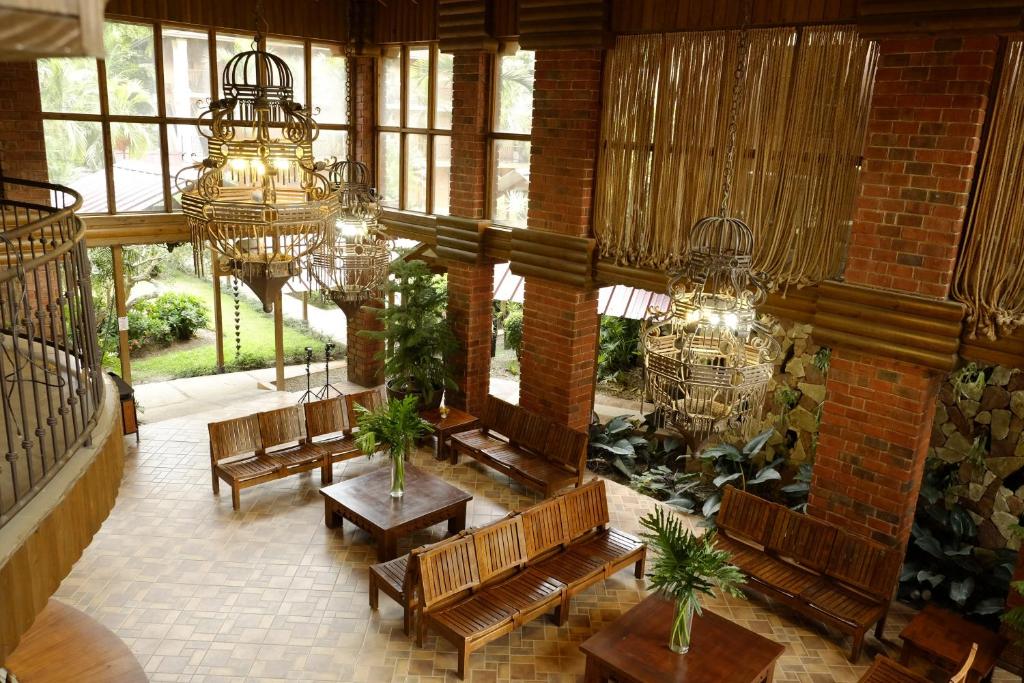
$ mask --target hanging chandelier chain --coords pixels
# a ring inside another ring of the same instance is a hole
[[[253,45],[256,50],[263,49],[264,39],[269,30],[269,24],[265,17],[263,9],[263,0],[258,0],[254,3],[253,10],[253,16],[255,31],[255,35]]]
[[[356,51],[357,33],[361,34],[361,28],[359,10],[359,4],[357,0],[350,0],[348,5],[349,13],[349,39],[345,47],[346,88],[345,99],[346,115],[350,124],[346,138],[346,153],[348,162],[354,161],[354,121],[353,98],[353,83],[356,71],[354,61]]]
[[[745,0],[744,5],[744,15],[738,40],[737,57],[737,63],[734,72],[734,79],[727,133],[727,148],[724,173],[723,194],[720,209],[720,216],[727,216],[732,187],[734,172],[739,109],[742,97],[742,90],[746,74],[746,63],[749,50],[749,26],[751,19],[751,0]]]

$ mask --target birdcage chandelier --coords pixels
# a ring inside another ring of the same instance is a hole
[[[767,298],[762,276],[752,270],[754,235],[747,223],[729,215],[728,209],[735,152],[737,117],[746,57],[747,36],[745,24],[740,37],[740,51],[730,112],[728,144],[722,200],[718,214],[700,219],[690,230],[688,257],[683,267],[670,278],[668,308],[649,307],[642,328],[645,380],[645,397],[653,403],[655,424],[681,432],[696,447],[714,433],[733,430],[748,434],[759,421],[780,346],[771,334],[771,319],[758,316],[757,308]]]
[[[390,254],[389,243],[377,223],[381,209],[376,191],[369,183],[369,173],[366,165],[358,161],[342,160],[332,164],[327,171],[332,187],[336,190],[340,209],[332,238],[325,241],[312,254],[309,271],[318,286],[339,306],[381,298],[388,273]]]
[[[341,208],[322,163],[314,163],[312,146],[319,129],[308,110],[294,101],[292,72],[282,59],[262,49],[262,37],[258,31],[251,50],[235,55],[223,69],[223,98],[212,101],[197,123],[200,134],[208,140],[209,157],[178,175],[176,181],[195,250],[197,272],[202,273],[203,246],[209,244],[223,267],[251,287],[269,313],[286,280],[300,273],[308,256],[324,242],[332,239],[335,222]]]

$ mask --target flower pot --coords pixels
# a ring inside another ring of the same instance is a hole
[[[696,606],[693,601],[685,600],[677,600],[670,637],[669,648],[677,654],[685,654],[689,651],[692,637],[692,626]]]
[[[400,455],[391,454],[391,485],[390,496],[394,498],[400,498],[404,495],[405,483],[405,465],[404,458]]]

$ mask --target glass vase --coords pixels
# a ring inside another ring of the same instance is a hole
[[[405,466],[404,459],[401,454],[395,454],[393,453],[391,457],[391,485],[390,496],[394,498],[400,498],[404,495],[405,483]]]
[[[685,654],[689,651],[692,637],[692,627],[695,610],[695,606],[692,600],[682,599],[676,601],[674,618],[670,635],[670,649],[677,654]]]

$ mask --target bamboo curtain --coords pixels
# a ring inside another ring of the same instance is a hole
[[[1008,43],[997,97],[992,112],[988,138],[977,182],[975,198],[967,220],[963,244],[952,292],[953,297],[967,306],[967,330],[971,337],[983,334],[993,339],[1024,325],[1024,232],[1024,146],[1020,142],[1024,136],[1024,42],[1018,40]]]
[[[860,39],[853,28],[826,26],[797,30],[788,28],[751,31],[746,76],[739,112],[736,165],[730,213],[746,220],[755,232],[755,267],[767,273],[772,287],[815,283],[839,274],[843,267],[877,51],[876,45]],[[602,255],[620,264],[667,270],[678,268],[686,258],[689,227],[699,218],[718,212],[723,182],[728,115],[737,60],[738,32],[703,32],[620,37],[608,63],[594,227]]]

